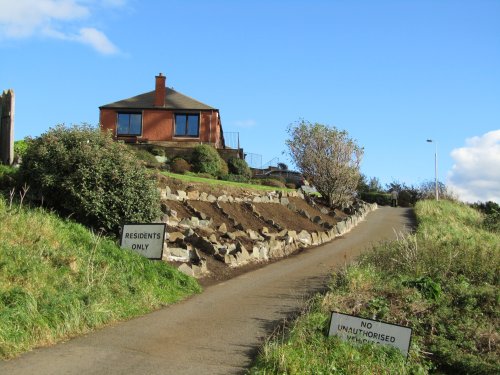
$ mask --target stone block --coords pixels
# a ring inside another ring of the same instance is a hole
[[[187,197],[187,193],[185,191],[181,190],[177,190],[177,195],[179,200],[185,200]]]
[[[214,196],[210,194],[210,195],[207,196],[207,201],[212,203],[218,200],[217,199],[215,196]]]
[[[200,196],[200,195],[199,191],[195,190],[193,191],[191,191],[187,192],[187,199],[190,200],[199,200]]]
[[[222,223],[217,229],[220,233],[225,234],[227,231],[227,227],[225,223]]]
[[[184,234],[183,234],[180,232],[170,232],[172,233],[167,233],[167,237],[169,242],[174,242],[179,239],[182,240],[185,238]]]
[[[284,197],[280,198],[280,203],[285,206],[286,206],[290,203],[288,198],[287,197]]]
[[[195,275],[195,274],[191,266],[185,263],[182,263],[178,268],[179,271],[189,276],[194,277]]]
[[[298,241],[304,245],[308,246],[312,244],[312,238],[309,232],[303,230],[297,234]]]
[[[226,202],[228,202],[228,197],[226,195],[222,195],[218,197],[217,200],[217,201],[225,203]]]
[[[228,239],[233,240],[237,239],[236,238],[236,235],[234,233],[230,232],[225,232],[223,236]]]
[[[319,243],[319,237],[317,233],[318,232],[312,232],[311,235],[311,245],[315,245],[313,246],[319,245],[320,241]]]

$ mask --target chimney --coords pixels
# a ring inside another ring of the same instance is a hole
[[[154,78],[156,78],[155,87],[155,91],[154,106],[160,107],[164,107],[165,103],[166,91],[166,77],[161,74],[163,73],[158,73],[160,74]]]

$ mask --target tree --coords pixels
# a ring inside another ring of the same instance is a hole
[[[419,191],[419,199],[435,199],[435,181],[425,181],[420,184]],[[456,200],[456,198],[452,192],[448,188],[445,184],[438,180],[437,188],[438,186],[438,198],[445,200]]]
[[[289,125],[288,130],[290,138],[286,142],[290,154],[294,162],[307,179],[311,182],[326,200],[331,207],[340,207],[350,201],[354,196],[360,175],[359,167],[363,153],[363,149],[357,145],[355,141],[351,139],[346,131],[318,123],[313,124],[304,120]]]
[[[279,162],[277,165],[278,169],[281,170],[288,170],[288,165],[282,162]]]

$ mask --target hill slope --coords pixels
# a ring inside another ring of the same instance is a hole
[[[130,318],[174,302],[201,290],[196,281],[182,274],[164,262],[151,261],[131,252],[122,250],[111,240],[100,238],[82,226],[61,218],[42,209],[26,209],[11,205],[0,197],[0,358],[8,358],[37,346],[53,343],[78,334],[84,333],[111,322]]]

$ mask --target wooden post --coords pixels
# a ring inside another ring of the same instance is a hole
[[[1,96],[0,105],[0,161],[6,165],[12,165],[14,161],[14,120],[15,98],[13,89],[9,89],[4,91]]]

